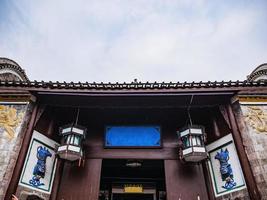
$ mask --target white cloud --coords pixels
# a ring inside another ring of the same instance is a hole
[[[266,61],[267,56],[266,37],[267,29],[265,8],[266,4],[260,3],[246,6],[244,1],[240,0],[238,4],[233,5],[211,1],[151,1],[84,1],[54,1],[12,1],[10,15],[5,16],[11,23],[0,35],[0,55],[8,57],[20,63],[31,79],[42,80],[93,81],[116,82],[131,81],[135,78],[142,81],[176,81],[244,79],[256,66]],[[5,21],[0,19],[0,27],[4,27]]]

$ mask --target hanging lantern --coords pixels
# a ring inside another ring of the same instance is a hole
[[[81,161],[84,156],[83,150],[82,148],[83,140],[85,139],[87,130],[86,128],[79,125],[77,125],[79,110],[78,111],[75,124],[74,123],[63,126],[59,128],[59,134],[62,138],[61,143],[57,150],[57,154],[60,158],[71,161],[75,161],[77,160]]]
[[[205,142],[205,130],[203,126],[189,125],[189,126],[182,130],[177,132],[179,140],[180,146],[179,144],[180,150],[180,158],[188,162],[199,162],[207,158],[207,153],[204,142]]]

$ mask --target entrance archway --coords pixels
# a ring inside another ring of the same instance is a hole
[[[102,167],[101,176],[100,193],[102,197],[99,199],[112,200],[165,200],[164,194],[166,190],[165,187],[165,181],[164,164],[163,160],[133,160],[121,159],[109,159],[103,160]]]

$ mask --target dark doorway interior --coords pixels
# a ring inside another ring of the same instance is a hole
[[[113,199],[120,200],[153,200],[153,195],[151,194],[113,194]]]
[[[102,167],[100,189],[100,199],[111,200],[164,200],[164,194],[166,190],[165,187],[165,179],[164,164],[163,160],[137,160],[115,159],[107,159],[102,161]],[[140,193],[128,193],[124,190],[126,185],[137,185],[142,187],[143,191]]]

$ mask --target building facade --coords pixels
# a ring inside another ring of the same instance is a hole
[[[164,200],[249,199],[253,200],[267,199],[267,77],[267,64],[260,65],[244,81],[175,83],[143,83],[135,81],[131,83],[78,83],[30,81],[20,66],[15,62],[6,58],[0,58],[0,199],[10,200],[13,193],[21,200],[31,199],[72,200]]]

